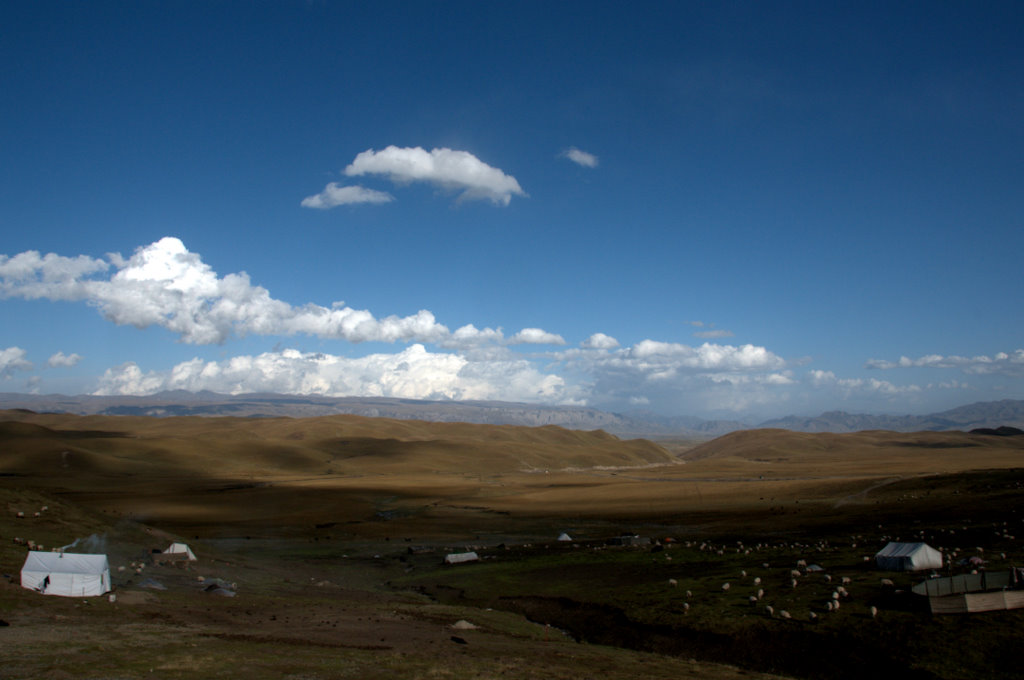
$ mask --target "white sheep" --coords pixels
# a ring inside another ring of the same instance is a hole
[[[834,611],[834,605],[833,601],[829,600],[826,604],[826,610],[830,612]]]
[[[684,601],[683,606],[684,613],[689,611],[690,607],[690,604]]]
[[[790,576],[793,578],[797,578],[803,575],[801,571],[795,569],[790,571]]]
[[[759,601],[764,595],[764,590],[762,589],[758,589],[756,596]]]
[[[764,608],[766,612],[769,617],[773,617],[774,615],[774,610],[772,606],[769,605]]]
[[[726,582],[721,587],[722,590],[724,591],[728,591],[730,588],[730,583]]]
[[[796,588],[798,584],[798,583],[797,579],[794,578],[793,580],[792,578],[790,584],[792,588]]]
[[[831,583],[832,579],[831,575],[827,575],[827,573],[824,577],[825,582],[827,583]]]
[[[788,611],[784,610],[780,610],[779,614],[780,618],[787,619],[791,619],[791,616]]]
[[[761,583],[761,578],[759,577],[755,577],[753,581],[753,584],[756,585],[760,585]]]
[[[686,597],[689,598],[687,599],[692,598],[692,592],[691,590],[687,590],[686,593]]]
[[[759,599],[757,596],[753,595],[748,598],[748,600],[751,605],[755,605],[758,603]]]
[[[678,583],[676,579],[672,578],[668,582],[670,586],[675,587],[679,584]]]
[[[842,577],[841,580],[842,585],[849,585],[852,583],[852,579],[849,577]]]
[[[871,606],[870,609],[870,613],[872,617],[872,618],[876,618],[878,614],[878,610],[876,606]]]

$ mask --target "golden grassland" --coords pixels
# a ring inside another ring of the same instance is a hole
[[[929,526],[949,540],[954,528],[981,546],[981,523],[1005,517],[1016,523],[1024,439],[952,432],[815,434],[768,430],[738,432],[701,444],[622,440],[603,432],[331,416],[305,419],[103,417],[0,411],[0,569],[15,581],[25,550],[10,539],[29,538],[49,548],[90,536],[102,537],[113,564],[142,563],[149,551],[183,538],[199,548],[203,573],[243,584],[236,599],[212,599],[195,586],[197,573],[152,566],[115,575],[120,602],[42,597],[8,582],[0,591],[0,642],[0,662],[8,678],[49,677],[183,677],[608,677],[750,677],[780,668],[804,677],[800,666],[751,657],[742,670],[700,658],[699,647],[676,657],[577,643],[517,615],[488,610],[503,587],[523,611],[551,606],[551,597],[591,598],[565,580],[567,573],[585,573],[619,584],[589,604],[648,618],[635,628],[703,626],[701,634],[779,636],[742,608],[694,610],[688,623],[680,617],[682,600],[654,608],[668,579],[637,581],[646,556],[564,558],[554,553],[506,553],[502,565],[433,573],[443,551],[550,542],[564,529],[590,542],[627,530],[734,546],[736,538],[787,545],[872,532],[872,540]],[[662,570],[700,563],[710,577],[679,572],[678,579],[705,589],[723,574],[759,566],[761,558],[677,551],[675,564],[659,562]],[[957,677],[958,669],[906,659],[921,677]],[[871,578],[853,569],[864,548],[831,555],[865,585]],[[992,548],[1024,559],[1006,528]],[[479,629],[454,634],[448,625],[461,617],[483,622]],[[164,580],[168,591],[148,591],[138,585],[147,573]],[[407,557],[411,546],[432,547],[427,557]],[[914,614],[905,615],[904,632],[920,625]],[[463,603],[442,595],[459,592],[476,599]],[[772,562],[782,560],[790,548],[776,547]],[[528,599],[532,590],[549,598],[540,603]],[[852,609],[865,618],[866,599]]]

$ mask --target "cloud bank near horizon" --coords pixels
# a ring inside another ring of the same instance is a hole
[[[957,381],[919,386],[874,379],[844,378],[822,369],[794,372],[796,364],[760,345],[707,342],[697,346],[647,339],[623,347],[615,337],[597,331],[570,348],[564,336],[541,328],[525,328],[507,337],[503,330],[466,324],[452,331],[426,309],[409,316],[376,318],[369,310],[355,310],[338,301],[328,307],[309,302],[296,306],[272,297],[268,290],[251,282],[245,271],[221,276],[177,238],[167,237],[137,249],[129,259],[113,253],[102,259],[28,251],[12,256],[0,255],[0,298],[84,302],[113,324],[163,328],[177,335],[180,342],[199,346],[220,344],[246,336],[305,336],[355,343],[375,341],[408,345],[400,350],[355,358],[288,348],[215,360],[196,358],[168,368],[139,366],[134,360],[105,370],[92,389],[97,394],[150,394],[168,389],[207,390],[233,394],[262,391],[333,396],[386,396],[420,399],[477,399],[582,405],[613,409],[665,404],[681,410],[735,413],[789,404],[795,407],[825,395],[847,400],[862,398],[914,398],[927,390],[968,388]],[[869,360],[868,368],[929,367],[960,368],[968,373],[1018,375],[1024,362],[1024,349],[987,357],[932,356],[889,362]],[[0,349],[0,378],[6,381],[36,368],[25,349]],[[80,354],[56,352],[45,363],[50,368],[67,368],[81,363]]]

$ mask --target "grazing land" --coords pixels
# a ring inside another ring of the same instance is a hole
[[[414,678],[861,677],[867,664],[883,664],[911,678],[1017,677],[1016,651],[1024,616],[1020,611],[938,617],[907,591],[922,575],[879,572],[870,558],[890,540],[925,541],[953,558],[944,575],[979,567],[958,564],[974,556],[995,570],[1024,564],[1024,517],[1017,511],[1024,481],[1024,438],[955,432],[812,434],[775,430],[742,431],[704,443],[625,441],[599,431],[436,423],[341,416],[301,419],[77,416],[0,411],[0,572],[0,662],[6,678],[248,677],[257,678],[409,677]],[[18,585],[27,543],[76,552],[105,552],[111,563],[115,599],[45,597]],[[186,541],[200,558],[193,565],[154,564],[153,553],[174,541]],[[446,554],[474,551],[479,561],[445,567]],[[608,546],[609,539],[625,534],[651,540],[636,546]]]

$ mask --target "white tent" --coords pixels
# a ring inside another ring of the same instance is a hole
[[[44,594],[74,597],[85,596],[99,596],[111,590],[109,567],[107,556],[103,554],[83,554],[30,551],[21,572],[21,585],[26,588],[36,590]]]
[[[474,551],[469,552],[448,554],[445,558],[445,564],[458,564],[478,561],[480,556]]]
[[[876,564],[881,569],[892,571],[917,571],[941,568],[943,563],[941,553],[924,543],[905,543],[891,542],[875,555]]]
[[[570,542],[573,540],[567,533],[563,532],[558,538],[557,540],[563,542]]]
[[[196,561],[197,559],[195,555],[187,544],[176,542],[170,545],[167,549],[163,551],[163,554],[168,555],[172,555],[190,561]]]

